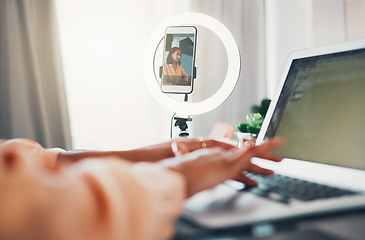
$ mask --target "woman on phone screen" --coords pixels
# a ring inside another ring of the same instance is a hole
[[[177,47],[173,47],[169,52],[168,56],[167,56],[165,65],[164,66],[164,76],[163,80],[165,85],[191,85],[191,76],[188,75],[184,70],[182,65],[181,64],[181,50]]]

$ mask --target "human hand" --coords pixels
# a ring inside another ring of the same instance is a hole
[[[244,149],[230,148],[232,149],[212,148],[206,148],[194,151],[185,155],[160,162],[161,166],[178,172],[184,176],[187,186],[187,196],[189,197],[200,191],[213,187],[229,179],[234,179],[242,181],[249,184],[255,184],[255,181],[243,175],[243,171],[247,171],[265,175],[272,174],[272,171],[258,166],[251,162],[251,158],[257,157],[277,162],[281,161],[282,157],[272,153],[271,150],[280,146],[286,142],[282,139],[274,139],[258,146],[252,146]]]
[[[171,143],[171,148],[175,155],[176,156],[188,153],[204,148],[221,148],[225,150],[230,150],[237,149],[237,147],[233,145],[220,141],[212,139],[190,138],[180,138],[173,140]]]

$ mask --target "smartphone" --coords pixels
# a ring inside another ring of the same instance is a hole
[[[193,87],[194,75],[193,77],[195,62],[195,55],[197,32],[196,26],[171,26],[166,28],[165,32],[164,43],[163,62],[162,69],[161,92],[168,93],[188,94],[193,91]]]

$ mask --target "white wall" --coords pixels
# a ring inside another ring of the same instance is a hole
[[[346,30],[347,38],[349,39],[364,38],[365,36],[365,0],[347,0],[346,3],[346,25],[347,29]]]
[[[364,18],[365,14],[364,7],[364,0],[354,0],[347,2],[344,0],[266,0],[265,10],[266,12],[266,27],[267,77],[269,98],[274,93],[277,83],[288,56],[292,51],[300,49],[339,42],[358,37],[365,37],[364,31]],[[359,7],[363,7],[361,11]]]
[[[266,39],[266,73],[268,97],[271,97],[276,87],[277,82],[281,74],[282,69],[284,66],[289,53],[295,49],[310,47],[312,43],[312,1],[306,0],[265,0],[265,17]]]

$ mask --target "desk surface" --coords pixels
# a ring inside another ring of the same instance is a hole
[[[217,230],[209,230],[200,228],[180,219],[176,222],[176,234],[174,240],[224,240],[234,240],[245,239],[249,240],[253,239],[272,240],[326,240],[365,240],[365,209],[361,210],[338,214],[328,215],[312,218],[300,219],[288,222],[280,222],[272,224],[265,224],[253,226],[237,227],[231,229]]]

